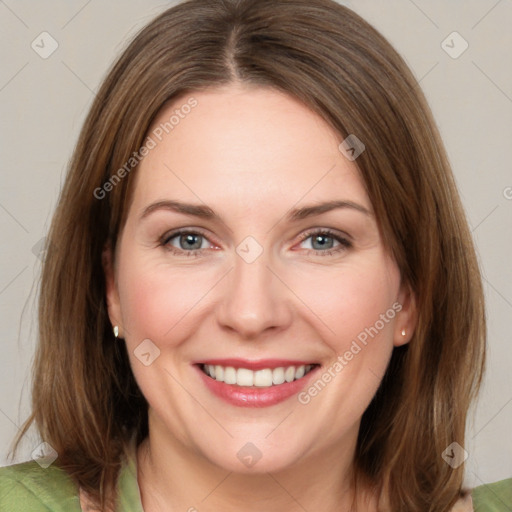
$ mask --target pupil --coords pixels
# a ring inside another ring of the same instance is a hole
[[[190,234],[186,234],[181,236],[181,238],[180,242],[182,242],[182,246],[186,246],[183,248],[195,249],[199,249],[201,246],[201,241],[198,242],[199,237],[198,235]],[[187,246],[187,244],[191,244]]]
[[[332,246],[332,238],[328,236],[322,235],[317,235],[314,240],[313,244],[317,242],[319,242],[320,246],[320,248],[326,248],[328,245],[330,249]],[[327,239],[331,239],[331,244],[326,243],[325,240]]]

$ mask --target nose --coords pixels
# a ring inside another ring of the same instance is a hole
[[[269,266],[269,261],[264,252],[259,258],[250,263],[235,254],[234,269],[226,276],[227,281],[224,285],[223,292],[217,312],[217,320],[221,327],[235,332],[241,338],[253,340],[261,336],[266,332],[283,330],[290,324],[292,316],[289,291],[283,282]]]

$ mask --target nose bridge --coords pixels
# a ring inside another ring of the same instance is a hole
[[[287,308],[283,286],[270,269],[271,261],[268,251],[264,251],[262,245],[256,244],[254,239],[244,241],[238,245],[234,259],[234,266],[233,271],[229,273],[228,282],[219,312],[218,319],[221,324],[238,332],[240,336],[248,338],[254,337],[267,329],[283,327],[290,319]]]

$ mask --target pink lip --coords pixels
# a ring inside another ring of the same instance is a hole
[[[313,361],[305,361],[291,360],[275,359],[249,360],[237,358],[231,358],[227,359],[211,359],[199,361],[194,364],[220,365],[224,367],[245,368],[255,371],[267,368],[274,369],[273,368],[294,366],[297,367],[302,365],[317,364]]]
[[[215,380],[204,373],[201,368],[201,364],[195,364],[194,367],[198,373],[203,382],[212,393],[223,400],[232,405],[240,407],[266,407],[280,403],[300,392],[310,381],[312,375],[316,373],[320,366],[315,367],[306,375],[302,378],[289,383],[285,383],[265,388],[249,387],[228,384]],[[263,368],[269,368],[274,366],[263,365]],[[285,366],[287,364],[280,364],[274,367]],[[288,364],[288,366],[294,366],[299,364]],[[226,364],[228,366],[237,366],[233,364]],[[242,364],[237,367],[247,367]],[[223,367],[226,363],[222,363]]]

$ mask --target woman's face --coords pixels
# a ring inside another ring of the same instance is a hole
[[[150,434],[166,436],[189,452],[233,472],[275,471],[315,457],[336,457],[354,448],[361,416],[377,390],[394,346],[409,341],[414,303],[400,286],[399,269],[384,249],[372,208],[355,164],[338,149],[342,140],[322,119],[293,98],[267,88],[250,88],[232,85],[183,97],[163,109],[149,134],[153,141],[136,173],[134,196],[117,247],[113,274],[106,266],[110,321],[120,326],[120,335],[125,338],[133,373],[150,406]],[[214,379],[203,371],[206,363],[215,370]]]

